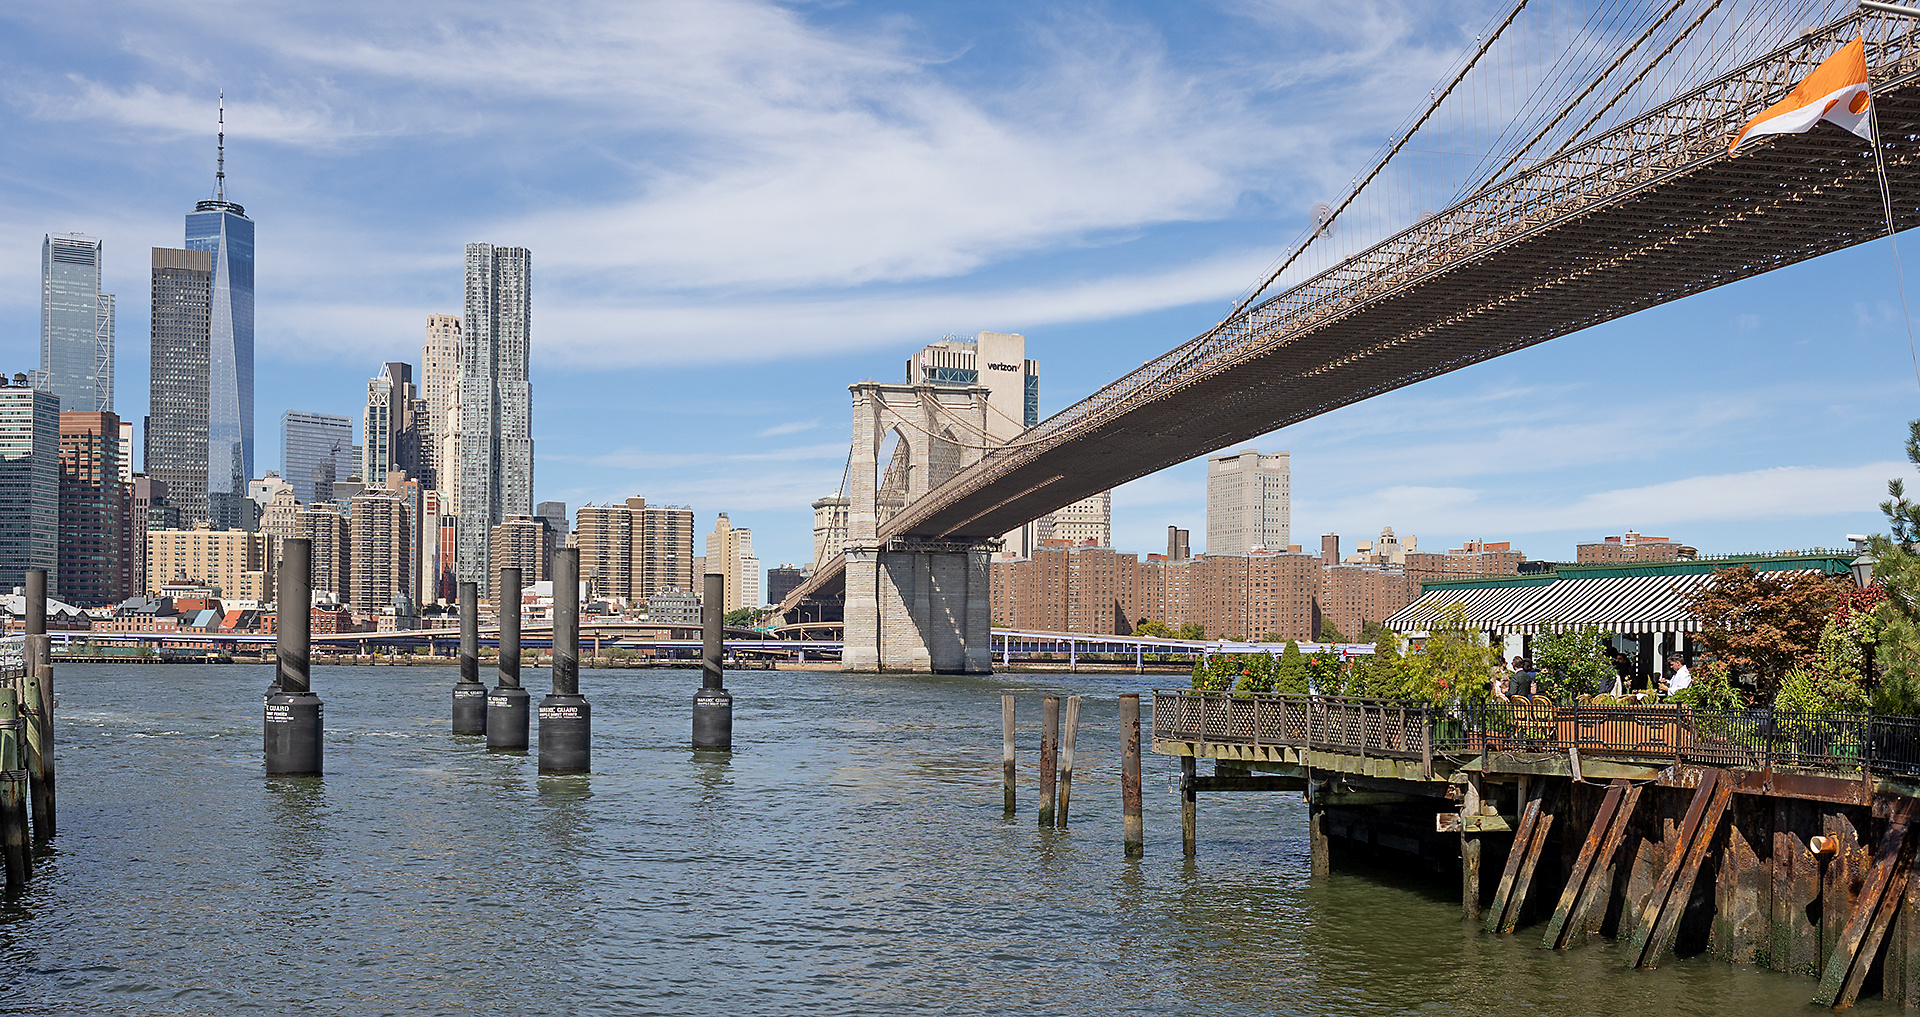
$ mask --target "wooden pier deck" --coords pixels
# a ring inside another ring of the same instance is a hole
[[[1704,711],[1667,704],[1555,705],[1542,699],[1445,708],[1368,699],[1177,691],[1155,692],[1152,750],[1182,759],[1186,830],[1197,830],[1197,801],[1202,792],[1294,790],[1306,793],[1314,872],[1363,855],[1460,875],[1463,916],[1494,934],[1540,935],[1546,948],[1571,949],[1604,935],[1624,942],[1632,966],[1655,967],[1665,958],[1700,954],[1820,979],[1815,1001],[1840,1009],[1864,992],[1920,1008],[1920,879],[1909,879],[1920,804],[1920,719],[1867,715]],[[1214,760],[1212,776],[1197,771],[1201,758]]]

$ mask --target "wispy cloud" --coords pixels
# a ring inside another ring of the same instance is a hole
[[[757,437],[773,437],[803,432],[818,427],[820,422],[817,418],[803,421],[792,421],[771,426],[757,433]]]

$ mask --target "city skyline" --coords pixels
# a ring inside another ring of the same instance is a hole
[[[751,527],[766,562],[810,559],[810,502],[837,489],[845,454],[847,382],[895,376],[900,358],[950,332],[1019,331],[1048,369],[1043,418],[1212,324],[1458,55],[1492,8],[1386,5],[1354,23],[1315,15],[1298,41],[1259,15],[1210,11],[1196,17],[1249,61],[1221,61],[1169,14],[1121,6],[1038,45],[1033,17],[915,11],[883,38],[860,10],[795,12],[739,3],[725,12],[780,45],[778,67],[802,82],[847,81],[793,106],[725,69],[692,77],[740,117],[690,119],[696,96],[671,84],[685,65],[658,49],[639,20],[616,19],[574,61],[618,71],[585,93],[559,87],[555,39],[509,12],[472,11],[418,53],[402,28],[371,29],[379,61],[350,68],[328,53],[326,31],[274,17],[244,26],[131,10],[114,40],[20,12],[4,51],[43,80],[3,109],[22,144],[7,158],[28,184],[0,204],[0,321],[23,369],[36,362],[40,237],[82,231],[110,248],[103,289],[121,294],[119,334],[145,335],[145,249],[176,246],[179,202],[204,193],[218,84],[205,68],[161,54],[220,44],[225,76],[273,68],[284,88],[230,95],[227,153],[260,220],[258,417],[296,408],[358,416],[357,394],[378,363],[414,359],[422,315],[460,310],[461,245],[481,236],[542,251],[542,336],[529,368],[535,383],[571,397],[542,403],[537,500],[615,501],[637,490]],[[1686,530],[1706,553],[1822,543],[1883,526],[1873,508],[1887,478],[1907,474],[1897,446],[1913,401],[1886,247],[1874,244],[1629,318],[1339,411],[1252,443],[1293,451],[1295,533],[1368,532],[1393,521],[1449,545],[1492,534],[1522,536],[1539,556],[1562,558],[1597,532]],[[1204,463],[1196,460],[1115,491],[1114,545],[1153,551],[1169,524],[1204,533]],[[999,176],[952,140],[959,120],[929,120],[890,95],[937,101],[993,131],[989,159],[1028,170]],[[511,97],[463,67],[484,30],[525,38],[505,60],[527,87]],[[901,156],[879,180],[805,134],[860,110],[840,148]],[[118,366],[123,417],[139,421],[148,365],[128,354]],[[476,104],[494,111],[487,127],[440,128],[429,114]],[[776,109],[804,128],[772,138],[731,126]],[[680,14],[688,32],[741,46],[719,15]],[[611,161],[576,158],[574,125],[589,120]],[[1848,294],[1831,309],[1804,307],[1784,295],[1797,286]],[[912,243],[878,229],[890,207],[911,210]],[[644,123],[625,113],[629,89],[654,96],[660,113]],[[1285,64],[1309,56],[1286,81],[1251,78],[1246,66]],[[1370,95],[1367,106],[1332,114],[1317,94]],[[1115,94],[1139,98],[1125,120],[1101,118]],[[982,82],[1024,67],[1027,94]],[[989,194],[958,188],[959,166],[996,185]],[[788,167],[813,186],[804,197],[774,183]],[[659,67],[612,58],[635,46],[661,59]],[[336,105],[317,100],[331,80],[350,83]],[[1085,112],[1086,132],[1041,128]]]

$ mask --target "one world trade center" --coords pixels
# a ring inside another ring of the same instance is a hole
[[[224,199],[224,112],[222,108],[214,199],[199,201],[185,219],[185,248],[211,253],[212,275],[207,391],[207,459],[208,513],[214,525],[242,526],[251,521],[240,517],[254,463],[254,224],[241,205]]]

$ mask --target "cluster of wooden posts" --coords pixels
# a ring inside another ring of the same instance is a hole
[[[1813,1002],[1840,1010],[1852,1004],[1878,970],[1889,1002],[1920,1005],[1920,881],[1911,879],[1920,807],[1912,797],[1878,795],[1867,806],[1759,795],[1751,773],[1701,767],[1691,789],[1615,778],[1600,791],[1550,777],[1520,778],[1512,843],[1487,907],[1480,909],[1479,858],[1482,838],[1461,827],[1463,905],[1488,933],[1510,934],[1522,925],[1527,899],[1543,857],[1566,852],[1565,878],[1541,942],[1549,950],[1579,945],[1614,913],[1627,967],[1652,968],[1673,954],[1684,924],[1705,935],[1708,951],[1722,958],[1820,978]],[[1461,819],[1482,814],[1478,775],[1468,781]],[[1575,826],[1561,833],[1561,851],[1545,850],[1558,813]],[[1635,816],[1649,789],[1655,804]],[[1591,816],[1582,840],[1566,844]]]
[[[1042,828],[1066,829],[1068,825],[1081,697],[1067,696],[1063,729],[1060,695],[1046,695],[1042,701],[1038,825]],[[1134,859],[1144,854],[1141,775],[1140,697],[1135,693],[1119,697],[1120,723],[1124,739],[1121,769],[1123,845],[1126,856]],[[1015,723],[1015,695],[1009,692],[1002,696],[1004,811],[1010,818],[1017,809],[1017,773]]]
[[[4,891],[9,898],[22,892],[32,873],[32,852],[50,843],[55,833],[55,773],[51,645],[45,629],[46,571],[30,570],[27,575],[27,630],[22,649],[22,666],[18,673],[0,679],[0,851],[4,864]]]

